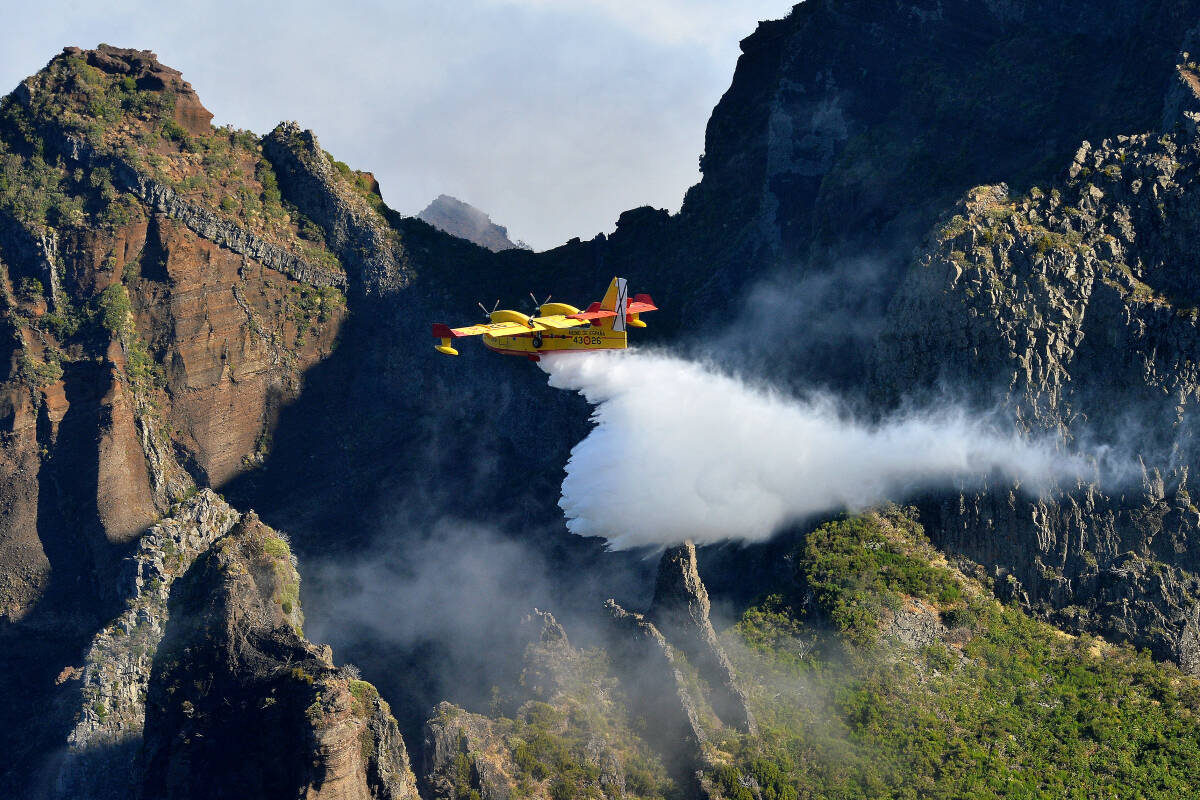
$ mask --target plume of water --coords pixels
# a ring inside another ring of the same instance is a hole
[[[841,413],[836,399],[823,394],[799,400],[746,382],[704,364],[657,353],[629,350],[547,356],[540,362],[554,388],[579,391],[593,406],[594,429],[570,453],[560,501],[569,529],[580,536],[605,536],[613,548],[671,544],[689,538],[699,543],[764,540],[789,523],[812,514],[858,509],[941,485],[968,488],[998,475],[1037,492],[1060,480],[1075,480],[1088,469],[1084,458],[1064,454],[1053,440],[1028,441],[956,406],[946,405],[867,424]]]

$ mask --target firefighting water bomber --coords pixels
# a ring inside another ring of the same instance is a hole
[[[459,355],[451,343],[456,338],[480,335],[485,346],[494,352],[525,357],[538,362],[542,354],[554,352],[625,349],[627,345],[627,327],[643,328],[647,325],[639,318],[642,313],[657,310],[649,294],[638,294],[629,299],[626,279],[614,277],[602,300],[593,303],[584,311],[565,303],[547,301],[539,305],[534,297],[536,312],[533,316],[512,310],[494,308],[490,311],[480,304],[490,322],[453,329],[443,324],[433,324],[432,335],[441,341],[434,349],[448,355]]]

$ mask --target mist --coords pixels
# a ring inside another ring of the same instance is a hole
[[[1034,494],[1061,482],[1097,478],[1097,456],[1066,453],[1056,439],[1023,439],[988,414],[972,414],[952,404],[899,414],[872,425],[853,419],[827,392],[800,399],[731,376],[710,365],[659,353],[634,350],[544,356],[541,363],[552,387],[580,392],[594,407],[592,431],[571,450],[559,504],[572,534],[605,537],[613,549],[671,545],[690,538],[698,544],[726,541],[763,542],[786,525],[816,514],[857,510],[935,487],[970,489],[999,476]]]

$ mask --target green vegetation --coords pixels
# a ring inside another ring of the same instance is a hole
[[[726,796],[743,799],[747,775],[762,787],[763,797],[1023,798],[1192,797],[1200,786],[1200,682],[1137,652],[1088,637],[1072,637],[994,600],[986,588],[941,564],[912,517],[896,512],[837,520],[812,532],[797,563],[798,577],[813,587],[822,617],[833,622],[833,630],[778,594],[747,610],[738,624],[724,635],[760,725],[761,739],[736,741],[730,748],[730,764],[709,775]],[[883,645],[878,633],[895,604],[915,597],[942,606],[942,622],[955,633],[918,650]]]
[[[749,758],[740,769],[730,765],[722,765],[714,770],[711,778],[726,800],[757,800],[759,796],[764,800],[798,800],[799,794],[796,785],[790,781],[778,764],[766,758]],[[759,788],[760,794],[756,796],[744,782],[744,776],[749,776]]]
[[[40,230],[49,226],[80,227],[86,219],[82,189],[74,183],[70,175],[60,162],[48,163],[40,153],[24,153],[13,150],[0,138],[0,207],[33,230]]]
[[[584,705],[570,704],[564,709],[542,702],[532,701],[523,706],[516,719],[508,722],[511,729],[506,737],[517,772],[517,797],[528,797],[535,784],[547,783],[550,796],[556,800],[609,796],[612,788],[600,785],[601,771],[594,756],[589,757],[589,750],[598,739],[613,748],[627,775],[627,795],[648,798],[674,796],[674,785],[667,779],[661,763],[613,711],[604,713],[593,704]]]
[[[354,715],[364,718],[370,716],[373,711],[373,703],[379,696],[379,692],[371,683],[360,680],[349,680],[349,689],[354,699],[353,708]]]
[[[79,54],[63,54],[29,80],[27,103],[11,98],[0,104],[0,210],[9,209],[13,217],[30,229],[96,227],[113,230],[146,217],[140,200],[115,185],[110,170],[98,165],[87,170],[56,155],[62,135],[82,137],[94,153],[119,158],[136,171],[170,187],[188,201],[235,218],[240,225],[290,249],[297,246],[297,228],[288,218],[274,171],[262,154],[258,136],[226,126],[190,134],[174,117],[178,99],[171,89],[138,89],[138,80],[93,68]],[[321,241],[306,250],[306,259],[338,270],[341,266]],[[338,169],[352,184],[372,182],[339,163]]]
[[[928,561],[933,551],[924,540],[918,522],[896,511],[886,517],[853,517],[824,525],[809,535],[800,567],[818,600],[840,631],[856,645],[875,642],[882,610],[900,608],[903,594],[945,605],[960,602],[964,594],[948,570],[932,567]]]
[[[278,604],[297,634],[303,636],[303,617],[300,611],[299,592],[299,576],[293,564],[291,551],[286,539],[278,535],[267,535],[258,540],[263,554],[270,560],[274,581],[273,601]]]
[[[99,321],[107,332],[122,343],[125,354],[125,374],[135,395],[149,402],[151,393],[165,384],[165,376],[162,366],[151,356],[136,329],[129,294],[124,284],[118,281],[110,285],[98,296],[96,304]]]
[[[344,293],[335,287],[316,287],[305,284],[289,287],[287,317],[295,324],[297,329],[295,343],[297,347],[303,346],[306,340],[306,334],[318,332],[320,326],[327,322],[334,313],[345,308],[346,300]]]
[[[18,298],[25,302],[34,302],[44,297],[44,287],[40,280],[30,277],[23,277],[18,284],[17,289],[17,294]]]
[[[18,358],[18,377],[27,385],[33,388],[44,388],[60,380],[63,375],[63,369],[61,365],[61,354],[54,352],[47,352],[48,357],[45,361],[37,359],[28,350],[23,348],[20,352]]]
[[[281,538],[274,536],[266,536],[263,541],[263,548],[266,553],[273,558],[277,559],[290,560],[291,556],[291,552],[288,543]]]
[[[491,735],[483,742],[472,740],[472,747],[496,748],[489,756],[509,761],[514,799],[548,795],[559,800],[617,798],[622,796],[605,771],[614,769],[624,776],[624,798],[677,798],[681,795],[661,760],[643,739],[647,727],[657,721],[638,718],[636,709],[631,709],[620,682],[612,675],[606,653],[598,649],[579,651],[534,643],[528,647],[521,685],[534,696],[515,709],[511,718],[502,715],[503,708],[512,702],[493,689]],[[463,743],[462,754],[454,765],[457,798],[470,798],[472,759],[481,756]],[[455,725],[448,716],[440,721],[444,725]]]
[[[306,670],[303,667],[297,666],[290,669],[289,676],[295,681],[311,686],[314,682],[314,677]]]
[[[479,791],[471,788],[471,778],[474,765],[474,758],[463,751],[456,755],[452,774],[454,797],[460,800],[481,800]]]
[[[97,302],[100,313],[100,320],[106,330],[115,337],[122,337],[127,333],[131,325],[132,308],[127,290],[122,283],[117,282],[110,285],[100,294]]]
[[[1015,205],[1008,203],[1002,203],[988,206],[984,213],[987,220],[994,223],[1006,221],[1017,214]]]
[[[956,214],[943,226],[939,234],[940,240],[944,242],[956,238],[967,230],[968,226],[967,220],[961,215]]]
[[[1035,248],[1038,255],[1042,256],[1051,251],[1064,251],[1068,252],[1080,245],[1082,241],[1082,234],[1072,231],[1061,233],[1041,228],[1039,237],[1036,241]]]

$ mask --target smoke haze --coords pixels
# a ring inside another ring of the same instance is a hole
[[[898,416],[870,425],[846,417],[829,395],[798,400],[747,383],[702,364],[650,352],[629,350],[543,357],[541,364],[554,388],[579,391],[593,406],[594,429],[570,453],[560,501],[570,531],[581,536],[604,536],[615,549],[676,543],[689,538],[700,544],[727,540],[762,541],[789,523],[813,514],[860,509],[922,489],[943,485],[968,488],[998,474],[1036,492],[1057,481],[1078,479],[1088,471],[1085,459],[1060,453],[1053,440],[1027,441],[953,406]]]

